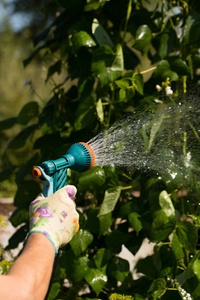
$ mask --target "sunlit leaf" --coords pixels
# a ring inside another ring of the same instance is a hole
[[[102,205],[100,209],[99,216],[103,215],[108,214],[108,213],[113,211],[118,200],[121,192],[121,186],[116,186],[118,187],[110,188],[105,192],[104,199]]]
[[[173,216],[175,215],[175,211],[171,198],[170,198],[168,193],[165,190],[161,192],[159,196],[159,203],[162,209],[166,215],[168,217]]]
[[[104,122],[104,114],[103,107],[101,99],[100,99],[97,101],[96,108],[98,118],[102,124],[103,120]]]
[[[194,273],[197,277],[200,282],[200,259],[196,259],[194,263],[193,264],[192,268]]]
[[[102,289],[105,285],[106,284],[108,279],[105,273],[104,273],[98,269],[90,268],[92,269],[89,269],[85,277],[85,279],[95,292],[97,296],[98,296]]]
[[[149,50],[151,42],[151,29],[147,26],[149,25],[142,25],[137,29],[135,42],[133,46],[136,49],[140,51],[144,54],[148,54],[147,53]]]
[[[85,31],[81,31],[74,33],[72,36],[72,41],[74,52],[75,50],[76,54],[81,47],[86,47],[91,48],[89,47],[94,47],[96,44],[93,38]]]

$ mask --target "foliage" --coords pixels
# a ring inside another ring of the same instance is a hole
[[[200,256],[198,239],[199,219],[199,158],[198,151],[199,147],[198,118],[196,118],[194,103],[188,102],[187,93],[191,80],[197,87],[198,79],[200,38],[198,28],[200,21],[198,1],[187,1],[92,0],[83,1],[79,0],[57,1],[52,0],[45,3],[44,9],[45,13],[56,11],[56,19],[34,40],[35,50],[24,61],[24,66],[28,66],[38,55],[43,55],[48,66],[45,82],[53,81],[56,75],[51,99],[41,109],[35,101],[27,104],[22,108],[18,116],[0,122],[0,130],[6,130],[20,124],[22,130],[8,143],[5,155],[19,151],[29,143],[29,150],[22,162],[1,171],[1,181],[15,173],[18,188],[14,201],[17,209],[10,219],[14,227],[23,224],[10,240],[7,249],[12,249],[25,239],[28,228],[28,205],[41,190],[41,183],[31,177],[32,165],[39,165],[43,161],[60,157],[72,143],[79,141],[87,141],[101,130],[105,130],[117,120],[134,111],[142,111],[141,118],[152,115],[152,122],[146,122],[141,132],[144,143],[144,154],[151,153],[158,172],[144,172],[135,168],[128,171],[112,167],[96,168],[82,174],[71,171],[68,182],[78,186],[77,205],[80,209],[80,230],[73,240],[63,250],[60,256],[49,299],[81,299],[107,299],[113,293],[135,297],[134,300],[147,299],[199,299],[200,280],[199,276]],[[140,260],[136,266],[138,273],[144,274],[141,278],[134,280],[127,260],[119,256],[123,244],[131,253],[136,254],[145,237],[155,243],[154,254]],[[161,148],[157,147],[162,132],[171,141]],[[166,107],[172,107],[167,117],[163,113]],[[85,288],[89,288],[88,293],[79,295]],[[161,161],[159,157],[163,158],[164,172],[160,165]],[[135,197],[134,191],[139,191],[141,196]],[[68,285],[63,285],[64,279],[68,279]],[[180,169],[180,162],[185,167]]]
[[[109,298],[109,300],[133,300],[133,297],[131,296],[127,296],[116,294],[112,294]]]

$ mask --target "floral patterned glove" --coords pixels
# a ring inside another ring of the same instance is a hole
[[[77,190],[76,190],[75,186],[67,185],[67,186],[59,190],[52,195],[46,198],[41,194],[31,203],[29,208],[30,220],[30,230],[28,236],[34,232],[38,232],[42,233],[51,241],[54,246],[57,255],[59,247],[66,245],[72,238],[77,232],[79,228],[79,216],[75,208],[74,198]]]

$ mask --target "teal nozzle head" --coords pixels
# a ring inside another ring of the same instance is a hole
[[[72,156],[74,160],[73,164],[71,164],[70,168],[76,171],[81,172],[87,171],[93,167],[95,162],[95,157],[94,153],[92,149],[87,143],[80,142],[72,145],[67,152],[63,157],[69,158],[69,154],[70,155]]]

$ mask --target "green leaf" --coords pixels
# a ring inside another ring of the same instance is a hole
[[[61,72],[62,64],[61,60],[58,60],[58,61],[54,63],[54,64],[49,67],[46,80],[44,81],[47,82],[52,75],[56,73],[60,74]]]
[[[109,250],[105,248],[101,248],[101,250],[100,248],[96,254],[95,254],[93,258],[95,263],[95,266],[100,270],[104,270],[105,266],[106,268],[108,264],[111,260],[113,256],[112,252]]]
[[[76,54],[81,47],[86,47],[90,48],[96,46],[96,44],[93,38],[85,31],[81,31],[74,33],[72,36],[73,51],[74,50]]]
[[[161,59],[165,58],[168,52],[168,44],[169,36],[169,32],[164,32],[166,33],[162,33],[159,37],[159,41],[158,54],[159,55]]]
[[[61,289],[61,286],[59,282],[53,282],[53,283],[51,287],[50,291],[48,295],[48,300],[54,300],[59,293]]]
[[[89,95],[89,96],[84,99],[84,100],[80,102],[79,106],[76,112],[75,127],[76,130],[80,130],[85,128],[91,126],[91,125],[95,119],[94,115],[95,111],[96,108],[95,103],[94,95]]]
[[[182,247],[178,238],[177,234],[174,231],[172,241],[172,250],[177,260],[183,259],[184,257],[184,253]]]
[[[41,188],[39,184],[34,181],[30,181],[30,180],[28,181],[23,181],[19,186],[14,199],[14,205],[18,207],[24,204],[25,203],[29,203],[35,199],[41,191]]]
[[[100,6],[100,1],[98,0],[87,0],[87,4],[85,6],[84,10],[87,11],[97,10]]]
[[[149,1],[142,0],[141,2],[143,7],[146,9],[151,12],[155,10],[158,4],[159,0],[147,0]]]
[[[82,191],[101,187],[105,182],[106,178],[105,172],[104,169],[97,167],[93,167],[92,169],[88,171],[81,174],[79,178],[78,184],[78,188]]]
[[[14,227],[16,227],[22,224],[23,223],[27,223],[28,225],[29,219],[29,215],[28,204],[27,206],[23,205],[23,206],[16,209],[13,213],[9,219],[9,220]]]
[[[109,214],[102,215],[98,217],[99,221],[99,236],[105,233],[112,224],[113,223],[112,214],[113,213],[107,213]]]
[[[120,89],[119,94],[119,101],[127,102],[130,98],[131,100],[135,94],[135,88],[132,86],[128,87],[130,88],[124,89]]]
[[[118,200],[121,192],[121,186],[116,186],[118,187],[109,188],[105,193],[103,202],[98,216],[104,215],[109,213],[113,211]]]
[[[195,261],[200,259],[200,252],[198,249],[195,254],[192,258],[188,265],[187,269],[183,272],[179,274],[176,278],[178,282],[181,285],[179,286],[183,286],[186,282],[189,279],[193,277],[194,277],[193,266],[193,265],[195,262]]]
[[[155,300],[161,297],[165,293],[167,289],[166,282],[164,278],[158,278],[154,280],[149,289],[148,292],[152,294],[154,300],[155,298]]]
[[[195,251],[198,238],[198,236],[197,231],[195,227],[191,222],[185,220],[183,221],[178,223],[176,231],[178,237],[182,245],[188,250],[193,253]]]
[[[136,267],[137,273],[141,273],[145,275],[148,279],[155,279],[157,276],[157,270],[154,263],[154,256],[147,256],[147,257],[139,259],[138,263],[137,261]]]
[[[47,44],[50,44],[51,42],[50,40],[49,43],[48,43],[48,41],[46,45],[44,44],[43,45],[39,47],[28,56],[23,62],[24,67],[26,67],[35,57]]]
[[[108,35],[106,31],[96,18],[93,20],[92,27],[92,32],[96,40],[100,46],[104,45],[108,45],[109,47],[113,48],[113,44],[111,40],[109,35]]]
[[[174,217],[168,218],[164,212],[162,211],[164,210],[157,210],[159,211],[155,211],[153,215],[153,221],[151,231],[151,237],[152,241],[162,241],[166,239],[171,234],[175,227],[176,223],[176,221]]]
[[[13,263],[14,262],[10,262],[6,260],[1,260],[0,263],[1,275],[3,275],[7,274],[8,270],[9,270]]]
[[[73,239],[71,240],[70,244],[73,251],[76,256],[80,256],[80,254],[86,250],[88,246],[92,243],[93,239],[93,235],[88,231],[86,230],[80,229]]]
[[[17,117],[12,117],[14,118],[5,119],[7,120],[0,121],[0,130],[4,130],[9,129],[15,125],[17,121]]]
[[[9,178],[16,168],[15,166],[11,166],[6,168],[1,171],[0,172],[0,182],[5,180],[9,179]]]
[[[37,153],[27,161],[18,171],[16,175],[15,182],[16,180],[17,185],[19,185],[27,174],[29,174],[29,176],[32,172],[33,166],[37,165],[39,161],[39,154]]]
[[[196,259],[193,264],[192,267],[194,273],[197,277],[200,282],[200,259]]]
[[[94,73],[96,74],[100,81],[101,85],[101,87],[103,87],[114,81],[121,76],[121,72],[123,71],[124,67],[122,48],[121,44],[117,46],[116,52],[113,51],[109,46],[105,45],[106,46],[101,46],[99,47],[95,50],[93,55],[91,68]]]
[[[170,65],[168,61],[164,60],[162,60],[158,65],[155,71],[154,70],[153,77],[156,78],[159,82],[163,82],[166,81],[166,78],[170,77],[170,81],[177,81],[179,77],[177,73],[172,71],[170,67]]]
[[[162,115],[157,118],[153,120],[153,123],[151,128],[149,141],[148,146],[148,150],[149,152],[151,148],[154,140],[160,128],[163,121],[164,115],[165,114],[160,114]]]
[[[39,112],[39,107],[37,102],[33,101],[24,105],[24,106],[21,110],[19,114],[17,119],[17,123],[24,125],[27,125],[31,119],[37,116]]]
[[[190,76],[190,69],[186,62],[181,59],[176,59],[171,61],[173,62],[171,64],[170,62],[171,69],[179,75],[182,76]]]
[[[26,224],[24,225],[22,225],[12,236],[9,240],[8,245],[9,246],[6,246],[5,250],[16,249],[18,247],[19,243],[23,242],[25,239],[27,235],[28,231],[28,225]]]
[[[88,262],[89,264],[89,259],[87,257],[83,256],[84,257],[80,257],[74,260],[72,266],[72,278],[74,281],[75,282],[81,281],[85,276],[87,273],[89,269]]]
[[[137,49],[138,50],[144,54],[147,54],[149,50],[151,43],[151,29],[147,26],[149,25],[142,25],[137,29],[136,33],[135,44],[134,42],[133,48]]]
[[[36,124],[29,126],[24,129],[15,137],[9,142],[8,147],[9,148],[14,149],[18,149],[22,147],[26,144],[27,140],[31,134],[33,134],[37,127],[37,124]]]
[[[200,17],[199,13],[195,12],[193,14],[188,16],[186,22],[185,29],[186,27],[185,36],[183,42],[183,44],[192,46],[192,44],[196,44],[196,45],[200,46],[200,42],[199,44],[200,38],[200,34],[199,30],[200,22]]]
[[[138,93],[141,93],[139,94],[143,95],[143,86],[144,88],[143,76],[140,74],[134,74],[132,80],[132,84],[133,82],[134,86]]]
[[[114,278],[118,281],[123,282],[125,280],[129,273],[129,262],[126,260],[119,257],[116,257],[109,263],[107,271],[108,275]]]
[[[85,279],[95,292],[97,296],[98,296],[101,291],[107,282],[108,278],[107,277],[103,272],[98,269],[90,268],[85,277]]]
[[[142,223],[140,219],[142,217],[138,214],[139,213],[133,212],[128,215],[128,219],[131,225],[138,234],[141,229],[142,231],[142,227],[143,229]]]
[[[121,80],[116,80],[115,82],[119,88],[123,89],[127,89],[130,85],[128,80],[126,79],[119,79]]]
[[[92,233],[98,234],[99,232],[99,218],[97,217],[99,210],[99,208],[96,208],[92,207],[88,210],[87,217],[87,221],[85,227],[85,229]]]
[[[97,102],[96,107],[97,116],[100,122],[103,123],[104,119],[104,112],[102,102],[100,98]]]
[[[107,248],[116,253],[119,253],[121,251],[122,247],[122,245],[127,243],[130,238],[131,238],[129,234],[118,230],[115,230],[106,236],[106,240],[105,240]]]
[[[166,215],[167,217],[174,216],[175,216],[175,211],[172,201],[167,192],[167,190],[166,192],[165,190],[161,192],[159,196],[159,203],[162,209]]]

